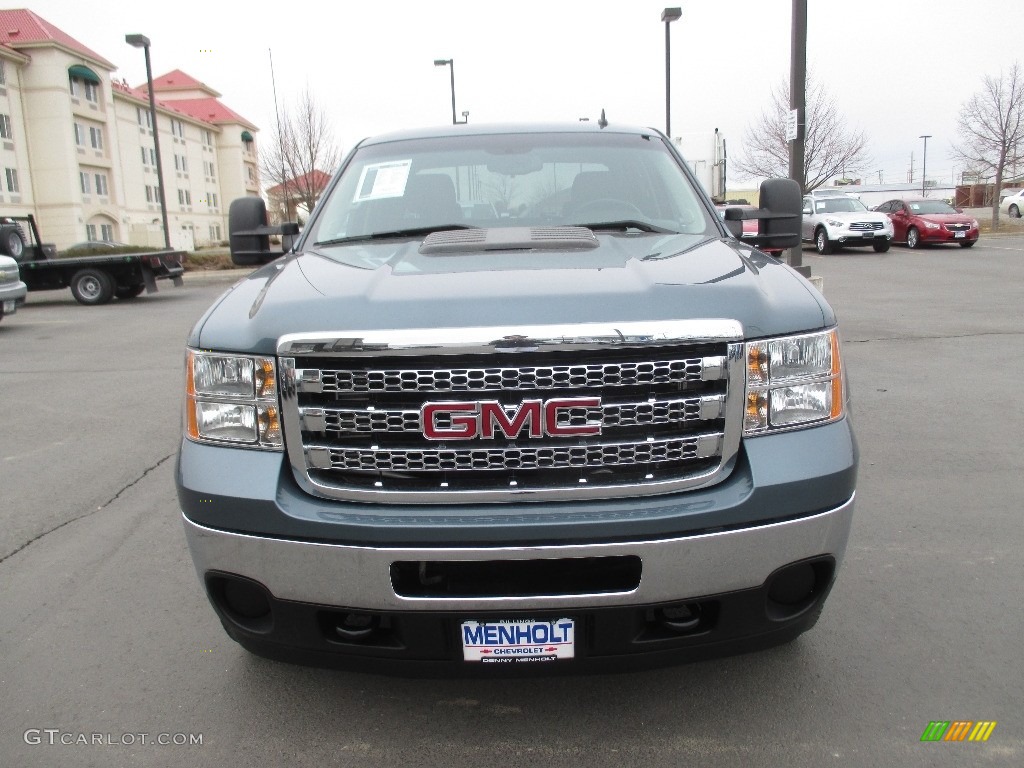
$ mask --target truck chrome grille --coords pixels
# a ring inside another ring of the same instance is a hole
[[[375,392],[444,392],[634,386],[644,384],[668,384],[721,378],[724,358],[629,362],[614,364],[555,365],[542,367],[437,369],[390,369],[325,370],[316,368],[297,370],[298,387],[301,392],[322,393]]]
[[[309,337],[285,336],[278,344],[283,426],[289,459],[298,483],[312,494],[361,502],[433,504],[618,497],[672,492],[715,483],[726,477],[738,449],[743,409],[742,328],[732,320],[702,321],[508,328],[444,329],[411,333],[379,331]]]

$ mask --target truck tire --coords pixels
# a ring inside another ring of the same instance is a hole
[[[70,286],[73,296],[81,305],[101,305],[109,302],[114,294],[114,283],[109,274],[100,269],[82,269],[75,273],[71,280]]]
[[[118,299],[131,299],[140,295],[145,289],[145,284],[134,284],[136,285],[119,286],[114,289],[114,296]]]
[[[4,227],[0,232],[0,252],[15,259],[16,261],[20,261],[25,251],[25,238],[18,228],[14,227]]]
[[[269,237],[265,235],[236,235],[235,232],[248,231],[267,225],[267,216],[265,203],[260,197],[250,197],[237,198],[231,202],[229,210],[229,238],[231,255],[233,263],[244,266],[256,265],[270,261],[278,255],[260,255],[270,249]]]

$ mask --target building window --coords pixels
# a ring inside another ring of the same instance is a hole
[[[190,190],[186,190],[178,189],[179,205],[191,205],[191,199]]]
[[[101,234],[101,239],[105,242],[113,242],[113,225],[107,224],[103,224],[100,226]]]
[[[255,176],[253,168],[250,166],[246,166],[247,174],[249,181],[255,181]]]
[[[10,118],[7,114],[0,114],[0,138],[11,140],[13,137]]]
[[[213,146],[212,132],[208,130],[204,129],[202,132],[202,141],[205,146]]]
[[[151,115],[149,111],[141,107],[137,107],[137,120],[139,125],[146,128],[152,128],[152,124]]]
[[[145,185],[145,190],[146,200],[148,204],[154,202],[153,195],[153,187],[149,185]]]
[[[90,175],[86,172],[80,172],[80,180],[81,190],[84,195],[87,195],[91,194],[90,179]]]
[[[90,241],[94,241],[97,239],[96,234],[96,229],[95,225],[89,224],[86,227],[86,239]]]
[[[107,178],[105,174],[98,173],[94,175],[95,182],[96,194],[100,196],[108,196]]]
[[[184,138],[184,123],[179,120],[172,119],[171,122],[172,134],[177,137]]]
[[[0,58],[0,85],[6,84],[6,79],[5,62]]]
[[[149,148],[150,160],[150,164],[154,166],[157,164],[156,157],[156,153],[155,148]]]
[[[5,169],[6,175],[7,191],[13,193],[19,193],[20,191],[17,169],[7,168]]]
[[[73,124],[75,142],[77,146],[85,146],[85,130],[83,126],[77,122]]]
[[[97,150],[103,150],[103,133],[101,127],[90,127],[89,129],[91,146]]]
[[[187,173],[188,171],[187,161],[187,157],[183,155],[174,154],[175,162],[175,167],[176,171]]]
[[[84,84],[84,91],[86,100],[90,102],[97,103],[99,99],[99,89],[94,83],[87,81]]]
[[[140,147],[142,162],[143,166],[148,165],[148,157],[147,152],[145,147]]]

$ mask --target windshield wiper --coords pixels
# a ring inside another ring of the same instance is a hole
[[[575,225],[580,226],[593,230],[619,230],[636,229],[641,231],[650,233],[673,234],[680,234],[679,232],[646,222],[637,220],[619,220]]]
[[[366,234],[362,235],[336,238],[314,243],[314,247],[339,245],[352,243],[396,238],[415,237],[439,231],[472,229],[472,227],[461,224],[442,224],[440,225],[426,226]]]

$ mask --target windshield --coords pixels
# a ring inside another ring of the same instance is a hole
[[[955,214],[958,212],[945,202],[937,200],[908,201],[907,205],[913,214]]]
[[[857,199],[849,197],[837,197],[833,198],[822,198],[814,200],[814,209],[816,213],[860,212],[867,211],[867,207]]]
[[[433,230],[466,227],[524,227],[578,225],[612,229],[700,234],[717,231],[694,189],[662,141],[656,137],[633,134],[581,133],[521,133],[455,136],[388,142],[359,148],[316,217],[308,236],[314,244],[325,244],[390,236],[418,236]]]

